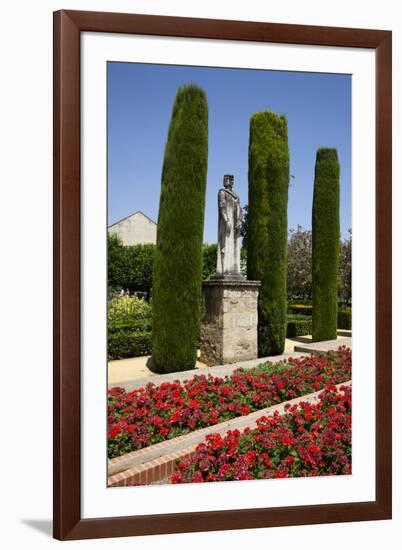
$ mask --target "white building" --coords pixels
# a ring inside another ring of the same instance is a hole
[[[138,211],[122,219],[108,227],[108,233],[118,235],[122,241],[124,245],[131,245],[149,243],[156,243],[157,225],[154,221],[140,211]]]

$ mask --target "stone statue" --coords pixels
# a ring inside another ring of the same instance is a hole
[[[219,190],[218,195],[218,209],[219,213],[218,230],[217,274],[217,278],[243,278],[240,269],[240,232],[243,216],[238,195],[233,190],[234,175],[224,175],[223,183],[224,188]]]

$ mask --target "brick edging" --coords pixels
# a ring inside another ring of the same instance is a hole
[[[162,480],[167,477],[171,476],[177,468],[177,464],[179,460],[190,457],[195,451],[197,445],[193,445],[175,453],[167,454],[146,463],[137,465],[122,472],[112,475],[108,477],[108,487],[118,487],[142,485],[148,485]]]

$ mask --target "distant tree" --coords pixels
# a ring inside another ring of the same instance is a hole
[[[240,254],[240,270],[242,275],[246,278],[247,278],[247,248],[243,246],[241,249]]]
[[[112,290],[116,290],[122,287],[126,281],[125,268],[125,248],[120,238],[115,234],[108,234],[108,262],[107,266],[108,272],[108,287]]]
[[[339,273],[338,282],[338,293],[339,301],[346,305],[351,303],[352,297],[352,230],[348,229],[349,237],[341,241],[340,246]]]
[[[312,294],[311,284],[312,278],[312,232],[309,230],[304,230],[299,224],[296,229],[289,229],[288,248],[287,279],[287,292],[289,300],[311,300]]]
[[[241,265],[240,266],[241,272],[244,277],[247,277],[247,254],[248,232],[248,205],[243,206],[243,220],[241,226],[240,232],[242,239],[241,252],[240,257],[240,261]]]
[[[127,288],[132,292],[140,291],[145,292],[149,295],[152,285],[153,263],[155,249],[155,245],[151,243],[147,244],[139,244],[125,247],[118,236],[114,234],[108,234],[108,287],[113,290],[118,290],[122,288]]]
[[[147,292],[148,297],[152,287],[153,273],[153,266],[155,251],[155,245],[151,243],[147,243],[145,244],[139,244],[125,247],[126,277],[126,282],[122,286],[130,289],[130,291],[142,291]]]
[[[203,244],[203,273],[202,277],[203,281],[206,281],[216,274],[217,258],[217,243],[213,244]]]
[[[337,309],[338,295],[337,288],[339,264],[340,233],[339,206],[340,183],[339,185],[340,168],[336,149],[328,148],[322,148],[317,151],[316,159],[312,219],[312,292],[313,303],[312,334],[314,341],[320,341],[337,339]]]
[[[110,289],[115,291],[124,288],[128,288],[131,293],[138,291],[143,291],[149,293],[152,288],[153,270],[153,263],[155,251],[155,245],[151,243],[125,246],[117,235],[113,234],[108,234],[108,285]],[[217,244],[203,244],[203,280],[209,280],[216,272],[216,266]]]
[[[255,113],[250,121],[249,158],[249,193],[247,245],[247,274],[249,279],[261,281],[258,302],[258,350],[259,356],[277,355],[283,352],[286,334],[286,303],[287,249],[287,215],[289,176],[289,154],[287,124],[287,118],[268,111]]]
[[[312,297],[312,232],[298,225],[296,229],[290,229],[288,239],[287,280],[287,294],[288,300],[298,300],[311,301]],[[338,284],[338,303],[350,304],[352,299],[352,274],[351,270],[352,252],[352,232],[349,228],[349,237],[340,241],[340,250]],[[242,273],[247,276],[247,271],[246,267],[243,270],[243,264],[246,266],[247,262],[247,247],[243,246],[241,252]],[[243,223],[242,231],[244,235],[247,235],[248,227],[248,218]]]
[[[157,372],[172,372],[191,369],[195,367],[201,316],[201,288],[203,269],[202,241],[203,237],[208,148],[208,110],[205,91],[194,85],[180,87],[176,96],[169,128],[163,164],[158,221],[156,250],[154,259],[152,356],[154,367]]]
[[[241,226],[240,232],[242,239],[242,247],[246,249],[247,249],[248,237],[248,205],[243,206],[243,220]]]

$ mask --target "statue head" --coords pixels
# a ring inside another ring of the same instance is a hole
[[[223,184],[225,189],[230,189],[230,191],[233,187],[234,181],[234,176],[232,175],[225,174],[223,178]]]

